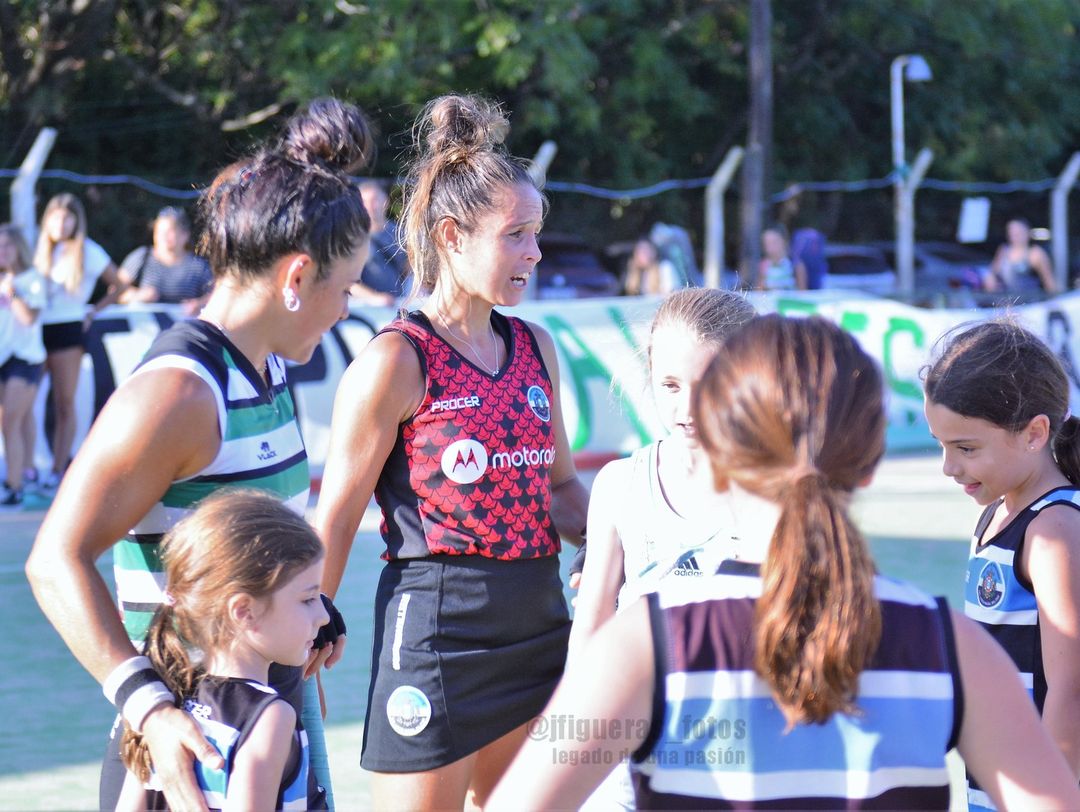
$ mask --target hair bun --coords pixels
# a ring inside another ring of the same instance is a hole
[[[374,140],[370,125],[358,107],[332,98],[321,98],[312,101],[307,107],[289,120],[281,145],[281,150],[286,157],[299,163],[320,164],[331,169],[353,174],[371,163],[374,152]]]
[[[423,139],[429,153],[441,157],[446,164],[455,163],[477,153],[494,149],[504,142],[509,130],[509,123],[498,104],[476,96],[451,95],[439,98],[429,105],[426,116],[421,117],[428,123]]]

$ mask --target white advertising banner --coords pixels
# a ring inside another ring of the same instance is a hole
[[[660,300],[651,297],[524,303],[511,313],[543,326],[554,338],[560,361],[561,400],[571,446],[586,466],[613,455],[624,455],[652,440],[661,431],[647,386],[646,357],[649,322]],[[918,309],[889,300],[836,291],[807,293],[755,293],[748,296],[760,313],[776,311],[792,316],[818,315],[836,322],[853,334],[882,367],[887,392],[889,417],[888,444],[891,451],[933,447],[923,414],[920,375],[940,334],[961,323],[1003,315],[999,310]],[[324,337],[310,363],[290,368],[290,380],[314,474],[321,472],[327,449],[334,392],[343,371],[380,327],[396,315],[391,308],[356,308]],[[112,307],[98,316],[91,329],[78,396],[78,441],[118,383],[130,374],[157,333],[182,316],[169,306]],[[1060,357],[1072,384],[1074,405],[1080,392],[1078,369],[1073,360],[1080,351],[1080,334],[1074,334],[1073,320],[1080,322],[1080,293],[1071,293],[1037,304],[1016,307],[1010,314],[1043,338]],[[47,465],[48,455],[44,436],[38,450],[38,464]],[[38,415],[44,415],[46,383],[38,398]]]

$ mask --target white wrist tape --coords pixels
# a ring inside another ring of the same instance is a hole
[[[153,668],[148,657],[140,655],[129,659],[113,670],[103,683],[103,692],[106,698],[116,706],[133,730],[141,732],[142,724],[149,712],[161,704],[174,702],[174,696]]]

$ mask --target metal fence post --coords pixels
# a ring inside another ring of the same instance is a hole
[[[896,220],[898,229],[896,237],[897,249],[897,270],[900,292],[904,296],[911,296],[914,292],[914,199],[915,193],[933,159],[933,152],[927,148],[922,148],[918,154],[908,176],[900,180],[898,187]]]
[[[744,153],[743,147],[733,146],[728,151],[706,187],[705,198],[706,219],[705,226],[705,257],[704,282],[706,287],[719,288],[724,267],[725,250],[724,205],[723,200],[725,192],[732,180]]]
[[[36,207],[36,184],[57,137],[57,129],[47,127],[40,130],[19,169],[18,175],[12,183],[10,189],[11,221],[21,229],[29,245],[34,246],[36,239],[37,224]]]
[[[1074,152],[1058,179],[1051,194],[1051,231],[1053,262],[1053,268],[1059,291],[1068,290],[1069,264],[1068,203],[1068,195],[1075,184],[1080,173],[1080,152]]]

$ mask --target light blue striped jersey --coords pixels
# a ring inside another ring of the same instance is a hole
[[[908,584],[882,577],[875,578],[875,591],[882,610],[882,640],[868,668],[862,672],[856,698],[857,714],[836,713],[823,724],[797,724],[790,732],[768,684],[754,672],[753,613],[763,585],[756,566],[727,561],[716,576],[663,585],[658,593],[648,596],[657,667],[652,729],[632,761],[638,808],[948,808],[950,785],[944,757],[958,737],[962,702],[949,609]]]
[[[198,474],[172,483],[156,504],[113,549],[114,571],[120,608],[129,638],[139,650],[154,612],[162,599],[164,576],[159,553],[161,535],[194,509],[200,500],[222,488],[242,487],[266,490],[301,514],[306,507],[310,483],[307,456],[296,418],[292,397],[287,387],[284,362],[273,354],[267,358],[269,385],[219,329],[201,320],[190,320],[173,326],[158,336],[132,377],[150,370],[167,368],[188,370],[207,382],[217,402],[221,444],[216,458]],[[123,384],[114,396],[122,397]]]
[[[1017,558],[1021,554],[1028,526],[1043,509],[1052,505],[1067,505],[1080,510],[1080,489],[1063,487],[1051,490],[1020,511],[992,538],[984,539],[987,528],[1002,501],[989,505],[980,518],[972,538],[965,582],[965,614],[985,628],[1006,651],[1017,666],[1024,684],[1041,715],[1047,689],[1047,685],[1041,650],[1041,633],[1037,600],[1030,580],[1016,568]],[[968,775],[968,803],[971,810],[996,809],[992,801]]]
[[[183,709],[197,721],[204,735],[223,757],[225,769],[213,770],[196,761],[195,768],[197,780],[209,810],[220,810],[225,808],[237,756],[261,715],[270,704],[281,699],[277,691],[256,681],[236,678],[207,676],[200,681],[194,696],[183,701]],[[326,809],[325,792],[317,786],[309,771],[308,741],[298,716],[288,760],[280,781],[275,810],[293,810]],[[155,810],[167,809],[157,776],[153,774],[147,785],[147,808]]]

